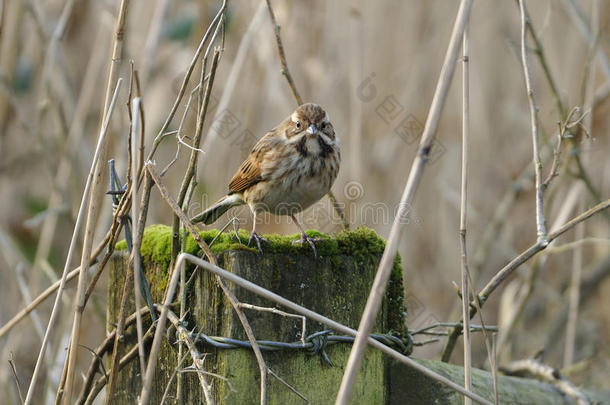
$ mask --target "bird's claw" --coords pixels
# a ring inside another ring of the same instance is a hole
[[[261,245],[261,241],[265,243],[270,244],[270,242],[266,239],[260,236],[255,232],[252,232],[248,242],[248,246],[250,246],[253,239],[254,241],[255,239],[257,247],[260,253],[263,254],[262,248]]]
[[[316,241],[320,241],[321,239],[316,238],[312,238],[308,236],[304,233],[301,233],[301,238],[292,242],[294,244],[300,243],[303,247],[307,242],[312,249],[314,254],[314,258],[316,258],[316,260],[318,256],[317,254],[317,250],[315,244]]]

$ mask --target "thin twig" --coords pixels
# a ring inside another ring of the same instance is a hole
[[[116,328],[110,331],[109,331],[102,343],[94,350],[95,354],[90,364],[87,372],[85,375],[83,384],[79,396],[76,401],[76,404],[82,404],[85,400],[94,382],[93,380],[99,368],[99,364],[105,354],[114,349],[116,342],[115,338],[117,334],[118,329]],[[135,312],[128,317],[123,319],[125,328],[126,327],[134,323],[136,318]],[[145,316],[150,314],[148,307],[143,307],[140,315]],[[119,336],[122,336],[122,331],[120,331]],[[106,378],[110,378],[107,374]],[[118,368],[118,362],[117,364],[117,370]]]
[[[193,149],[191,152],[187,169],[184,175],[178,195],[177,201],[179,208],[183,205],[187,190],[195,174],[199,155],[198,150],[200,143],[208,107],[217,67],[221,52],[221,50],[216,49],[212,60],[212,64],[210,68],[210,77],[207,82],[201,108],[198,112],[197,119],[197,126],[195,135],[193,141]],[[173,218],[172,230],[171,261],[175,260],[179,250],[179,226],[180,222],[176,214]],[[205,62],[202,68],[205,71]]]
[[[438,322],[416,330],[408,332],[413,336],[419,334],[425,334],[432,329],[440,327],[444,327],[451,328],[461,326],[461,323],[457,322]],[[471,332],[482,331],[482,326],[480,325],[470,324],[470,328]],[[498,331],[498,326],[492,326],[486,325],[486,329],[490,331]]]
[[[412,166],[387,243],[376,274],[358,329],[358,335],[351,351],[336,401],[337,405],[346,405],[349,401],[350,396],[367,342],[367,338],[371,331],[377,315],[394,262],[398,247],[399,240],[404,229],[403,220],[407,215],[423,173],[432,145],[443,107],[450,87],[463,34],[470,12],[472,0],[462,0],[458,12],[440,76],[422,135],[417,154]]]
[[[161,172],[160,176],[163,177],[168,170],[178,161],[181,148],[181,144],[192,150],[195,149],[203,154],[203,150],[194,148],[183,140],[182,133],[183,126],[187,116],[190,109],[194,94],[198,91],[200,85],[197,85],[191,92],[188,99],[181,119],[177,131],[171,131],[165,135],[176,134],[177,144],[176,152],[174,157],[166,166]]]
[[[106,392],[106,404],[108,405],[112,403],[117,382],[120,358],[118,353],[119,349],[119,343],[124,330],[128,324],[126,318],[126,309],[130,290],[132,289],[133,277],[134,272],[131,271],[127,268],[118,316],[117,326],[114,332],[114,339],[113,350],[111,355],[109,364],[110,370],[110,374],[108,377],[108,388]],[[134,321],[136,317],[134,313]]]
[[[199,379],[200,385],[204,394],[204,397],[207,404],[212,405],[215,403],[211,393],[211,383],[207,381],[205,373],[204,374],[203,363],[204,355],[199,352],[194,341],[190,336],[190,332],[182,325],[181,321],[172,311],[168,311],[167,319],[173,324],[176,329],[179,341],[185,343],[192,360],[192,364],[196,371]]]
[[[560,121],[569,122],[568,112],[561,99],[558,88],[551,73],[542,44],[532,24],[526,9],[525,10],[527,26],[536,46],[535,52],[541,65],[545,77],[553,94],[559,113]],[[576,4],[571,0],[563,0],[564,4],[567,8],[577,27],[585,37],[590,46],[594,45],[595,40],[592,36]],[[584,182],[588,190],[595,199],[595,203],[603,201],[599,193],[594,186],[581,161],[581,156],[577,153],[570,153],[569,157],[574,159],[578,169],[577,177]],[[610,67],[605,53],[598,48],[596,54],[608,80],[610,80]],[[571,136],[573,152],[577,152],[579,147],[574,136]],[[610,213],[604,212],[604,217],[610,221]]]
[[[280,26],[277,22],[273,8],[270,0],[266,0],[267,6],[274,31],[278,53],[282,69],[281,72],[283,74],[287,81],[298,106],[303,104],[303,100],[296,87],[295,83],[289,70],[280,34]],[[332,205],[342,222],[344,229],[349,229],[349,225],[342,206],[338,202],[334,194],[331,189],[327,195]]]
[[[288,67],[283,46],[280,35],[280,26],[277,22],[274,11],[271,4],[270,0],[266,0],[267,6],[273,27],[275,35],[278,52],[282,69],[281,68],[281,72],[285,77],[289,85],[293,95],[298,105],[303,104],[303,100],[298,91]]]
[[[495,289],[507,279],[517,268],[543,250],[555,239],[571,229],[576,225],[601,212],[610,207],[610,198],[596,205],[565,223],[556,230],[548,234],[548,244],[541,244],[537,242],[521,253],[496,273],[494,276],[479,293],[476,298],[478,300],[479,308],[483,306]],[[447,361],[448,357],[451,353],[455,344],[457,338],[461,332],[461,328],[459,327],[453,329],[443,350],[442,360]],[[473,299],[471,303],[470,312],[470,317],[474,316],[478,310]]]
[[[580,305],[580,293],[582,281],[583,255],[583,244],[578,245],[573,254],[573,261],[569,291],[569,307],[566,328],[565,348],[563,362],[563,366],[567,367],[573,364],[576,349],[577,329]],[[593,99],[594,95],[595,65],[591,60],[598,48],[597,41],[590,42],[590,50],[591,57],[586,68],[586,78],[587,82],[584,86],[584,99],[585,111],[592,108]],[[599,0],[595,0],[592,5],[592,13],[591,30],[593,38],[599,37],[599,18],[600,4]],[[585,116],[585,112],[578,122],[586,134],[590,132],[592,124],[592,115]],[[576,226],[575,233],[575,240],[580,240],[584,239],[585,231],[585,223],[581,223]],[[582,199],[578,202],[581,207],[585,204]],[[585,124],[580,123],[584,118]]]
[[[542,168],[540,156],[539,147],[538,122],[537,115],[538,110],[535,101],[534,93],[531,81],[531,77],[527,54],[526,38],[527,36],[525,0],[519,0],[521,16],[521,55],[526,87],[530,110],[530,117],[532,134],[533,158],[535,174],[536,194],[536,218],[537,234],[539,242],[543,244],[546,243],[547,235],[543,206]]]
[[[239,307],[239,301],[221,278],[217,276],[218,283],[231,303],[239,318],[254,352],[259,368],[261,380],[261,404],[266,404],[266,391],[267,369],[262,353],[247,319]],[[161,195],[188,230],[191,235],[202,251],[214,265],[217,263],[215,256],[191,222],[170,195],[153,166],[149,161],[145,166]],[[149,390],[152,383],[152,379],[156,365],[156,353],[159,349],[161,331],[164,327],[165,321],[160,318],[158,322],[157,330],[151,351],[148,367],[146,371],[146,380],[142,390],[141,398],[145,398],[144,394],[145,390]],[[166,298],[174,294],[175,288],[169,284],[166,290]],[[179,266],[174,265],[174,273]],[[173,273],[172,278],[180,276]],[[166,305],[163,309],[165,314]],[[146,394],[150,397],[150,392]]]
[[[225,11],[227,3],[227,1],[223,0],[223,2],[220,9],[212,21],[202,39],[195,53],[187,70],[177,97],[165,121],[154,140],[153,145],[146,160],[152,160],[152,159],[172,120],[179,106],[195,66],[212,31]]]
[[[463,136],[462,145],[461,203],[460,208],[460,232],[462,295],[462,315],[464,322],[463,328],[464,358],[464,370],[465,388],[471,391],[471,376],[472,370],[471,357],[470,320],[468,316],[469,310],[469,298],[471,292],[473,297],[477,295],[471,276],[468,262],[466,241],[467,223],[467,185],[469,162],[470,105],[469,94],[469,30],[466,26],[463,38],[463,113],[462,132]],[[491,341],[483,318],[482,311],[478,311],[493,379],[494,401],[498,405],[497,372],[496,362],[492,349]],[[471,404],[471,400],[465,397],[465,404]]]
[[[62,280],[58,280],[46,289],[35,298],[25,307],[16,314],[5,324],[0,329],[0,338],[7,334],[12,328],[27,316],[34,310],[52,294],[60,288]],[[110,236],[108,233],[105,239],[100,243],[90,257],[89,265],[91,266],[96,263],[96,259],[104,248],[108,242]],[[80,271],[80,266],[75,269],[70,271],[66,276],[65,282],[67,283],[76,277]]]
[[[107,383],[107,376],[101,376],[96,380],[88,394],[84,402],[84,405],[91,405],[99,393]],[[136,358],[138,353],[138,348],[135,344],[120,360],[118,368],[119,371]],[[150,327],[144,337],[145,344],[148,344],[152,337],[151,331],[154,328]],[[143,308],[143,310],[147,310],[147,308]]]
[[[240,303],[237,305],[241,308],[243,308],[265,312],[270,312],[277,315],[288,317],[292,317],[301,319],[302,323],[301,336],[301,342],[305,345],[306,327],[306,317],[301,315],[293,314],[274,308],[262,307],[244,303]]]
[[[306,403],[309,404],[310,402],[304,395],[299,392],[278,375],[270,369],[268,369],[269,374],[273,376],[274,377],[285,386],[292,392],[294,393]]]
[[[111,258],[115,248],[115,244],[123,228],[124,223],[126,221],[126,213],[129,207],[129,204],[131,200],[131,195],[129,192],[129,185],[119,204],[113,217],[113,221],[110,229],[108,233],[107,242],[108,248],[105,254],[92,277],[85,294],[85,306],[93,292],[96,285],[103,272],[107,263]]]
[[[141,299],[142,283],[141,274],[142,272],[140,256],[140,247],[142,240],[141,232],[136,232],[130,259],[131,267],[134,274],[134,295],[136,318],[136,324],[140,370],[146,370],[145,349],[143,342],[143,333],[142,319],[139,313],[141,306]],[[140,120],[140,97],[133,98],[132,114],[131,143],[130,147],[132,156],[131,177],[132,181],[132,185],[131,189],[132,193],[131,216],[134,223],[134,229],[140,228],[139,222],[134,222],[139,219],[138,206],[138,186],[135,184],[138,178],[138,169],[139,165],[136,153],[138,149],[138,135]],[[143,373],[140,372],[142,380],[144,377]]]
[[[97,190],[101,187],[102,173],[102,165],[98,163],[96,170],[96,180],[93,184],[85,233],[83,254],[81,260],[81,271],[77,289],[74,319],[70,344],[67,359],[67,367],[63,403],[69,405],[71,402],[80,329],[80,323],[84,309],[85,289],[87,270],[87,261],[89,257],[97,219],[97,211],[102,202],[105,193]],[[122,63],[122,52],[125,39],[125,31],[129,0],[122,0],[119,6],[114,35],[113,47],[106,90],[102,120],[104,127],[109,120],[113,107],[116,102],[117,91],[112,92],[113,84],[121,80],[118,76],[120,67]],[[102,149],[102,158],[106,160],[107,149],[104,145]]]
[[[21,404],[25,403],[24,402],[23,394],[21,388],[16,368],[14,361],[11,356],[8,360],[9,365],[12,373],[15,380],[15,383],[18,393]]]
[[[179,357],[179,360],[177,365],[174,369],[169,379],[160,402],[160,405],[164,405],[169,395],[170,389],[173,381],[176,376],[181,374],[177,372],[182,366],[184,362],[187,358],[189,355],[189,353],[185,353],[183,356]],[[178,400],[178,396],[176,399]]]

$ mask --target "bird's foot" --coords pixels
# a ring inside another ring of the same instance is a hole
[[[312,249],[314,254],[315,259],[316,257],[317,259],[317,250],[314,242],[318,242],[323,240],[320,238],[312,238],[308,236],[304,233],[301,233],[301,238],[296,240],[292,241],[293,244],[297,244],[300,243],[303,247],[307,242]]]
[[[260,236],[255,232],[253,230],[250,237],[248,242],[248,246],[250,246],[253,239],[254,241],[255,239],[257,247],[260,253],[263,254],[262,248],[261,245],[261,241],[265,243],[270,244],[270,242],[266,239]]]

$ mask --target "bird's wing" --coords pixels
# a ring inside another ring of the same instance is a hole
[[[273,133],[270,132],[260,139],[253,148],[248,157],[242,164],[229,183],[229,193],[240,193],[261,181],[264,180],[261,171],[261,162],[266,152],[270,150],[273,142]]]

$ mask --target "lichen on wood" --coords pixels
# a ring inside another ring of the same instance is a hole
[[[239,231],[239,241],[233,232],[218,235],[216,230],[201,231],[201,235],[208,244],[218,236],[212,247],[220,266],[304,306],[353,328],[357,328],[385,243],[374,231],[364,227],[351,231],[344,231],[332,236],[309,230],[308,235],[317,238],[318,258],[314,258],[310,247],[292,244],[300,235],[264,235],[271,243],[263,245],[263,255],[247,246],[248,232]],[[265,360],[273,371],[286,380],[313,403],[324,403],[335,396],[350,349],[350,344],[337,344],[324,349],[335,366],[327,365],[320,356],[302,352],[264,352]],[[245,335],[231,307],[211,274],[189,268],[186,277],[197,271],[187,292],[186,305],[189,313],[185,320],[187,328],[210,335],[245,339]],[[214,395],[219,403],[254,403],[258,397],[259,377],[255,359],[250,350],[223,350],[201,345],[201,351],[207,354],[204,361],[206,370],[227,378],[229,382],[212,378]],[[141,252],[155,302],[159,302],[167,283],[171,244],[171,228],[161,225],[153,225],[145,230]],[[382,310],[374,331],[406,338],[406,310],[403,295],[402,270],[397,256]],[[366,353],[355,403],[383,403],[387,395],[387,358],[377,351],[372,350]],[[297,318],[288,318],[265,312],[245,310],[257,339],[292,342],[301,339],[301,321]],[[125,271],[125,253],[114,258],[109,290],[108,317],[110,324],[116,320],[119,298]],[[155,378],[155,393],[160,396],[177,361],[177,351],[166,340],[163,344],[159,371]],[[133,399],[128,390],[136,391],[139,386],[138,363],[134,362],[122,374],[122,385],[114,399],[119,405]],[[298,398],[277,380],[271,378],[269,384],[269,403],[292,403]],[[259,306],[274,307],[272,303],[234,285],[230,285],[241,302]],[[184,394],[186,402],[198,401],[200,390],[195,375],[185,374]],[[307,321],[306,335],[328,328],[323,325]],[[190,235],[186,241],[186,251],[195,255],[201,255]],[[133,331],[127,331],[126,342],[134,342]],[[124,242],[119,242],[117,249],[126,249]]]

